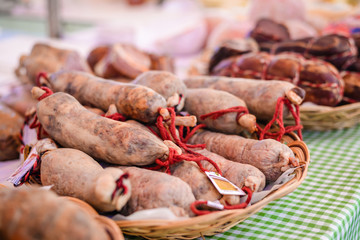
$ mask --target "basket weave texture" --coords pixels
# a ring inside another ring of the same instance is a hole
[[[360,123],[360,102],[356,103],[353,103],[336,107],[316,106],[300,106],[300,112],[301,124],[303,125],[304,129],[324,131],[327,130],[348,128],[352,127]],[[293,124],[293,119],[287,119],[283,122],[286,124]]]
[[[303,181],[307,173],[310,158],[309,151],[305,143],[299,140],[296,134],[290,134],[281,140],[288,145],[299,159],[302,167],[295,170],[295,177],[280,188],[276,190],[260,201],[244,209],[220,211],[205,215],[194,217],[184,220],[173,221],[165,220],[147,220],[125,221],[116,221],[117,224],[121,229],[124,234],[139,236],[149,239],[192,239],[203,236],[210,236],[215,234],[224,232],[246,219],[260,210],[267,205],[267,204],[288,194],[295,190]]]

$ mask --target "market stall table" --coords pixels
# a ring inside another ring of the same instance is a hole
[[[306,179],[295,191],[284,197],[271,203],[259,212],[226,232],[210,237],[206,237],[206,239],[321,239],[360,239],[360,125],[349,129],[320,132],[314,131],[304,131],[304,139],[310,151],[311,161]]]
[[[315,131],[304,131],[304,140],[310,150],[311,160],[307,176],[305,180],[295,191],[280,199],[272,202],[257,213],[226,232],[205,238],[209,240],[254,239],[323,239],[360,239],[360,124],[353,128],[321,132]],[[139,239],[136,237],[126,236],[127,239]]]

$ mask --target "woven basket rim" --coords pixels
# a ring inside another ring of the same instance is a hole
[[[141,236],[150,239],[154,238],[159,238],[163,239],[170,238],[169,236],[161,236],[161,232],[165,230],[180,228],[186,229],[189,232],[184,232],[184,236],[175,235],[173,239],[190,239],[202,236],[203,235],[201,225],[212,222],[221,222],[217,225],[223,225],[232,219],[236,219],[242,216],[249,216],[257,212],[272,201],[280,198],[295,190],[303,181],[307,174],[310,157],[309,151],[304,141],[296,140],[297,134],[292,134],[296,136],[291,137],[295,140],[287,145],[294,151],[296,147],[302,154],[301,158],[302,167],[295,170],[295,177],[280,188],[274,191],[270,194],[260,201],[244,209],[219,211],[209,214],[181,220],[162,220],[158,219],[144,220],[125,220],[115,221],[117,225],[121,228],[124,234]],[[212,235],[216,233],[223,232],[224,229],[216,230],[218,229],[213,229],[208,233],[204,232],[204,235]],[[240,220],[229,224],[225,229],[226,230],[242,221]],[[196,227],[198,224],[200,227],[197,231]]]
[[[360,123],[360,102],[355,102],[357,103],[353,103],[340,106],[332,107],[316,105],[304,106],[305,105],[300,106],[300,115],[301,123],[305,129],[323,131],[335,129],[340,129],[347,128],[355,126]],[[294,120],[290,117],[289,117],[284,120],[284,124],[293,124]]]
[[[355,110],[359,109],[360,111],[360,102],[355,102],[357,103],[352,103],[339,106],[332,107],[319,105],[310,105],[312,106],[301,105],[300,108],[301,113],[307,112],[316,113],[322,113],[324,112],[333,113],[341,111]]]

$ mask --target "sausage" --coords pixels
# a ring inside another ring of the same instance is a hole
[[[64,148],[61,148],[45,152],[41,157],[40,175],[42,184],[46,186],[52,186],[51,189],[60,195],[75,197],[87,202],[99,211],[107,212],[121,209],[130,197],[131,188],[129,180],[120,176],[125,176],[121,170],[116,168],[110,168],[104,169],[96,161],[86,154],[76,149]],[[117,186],[116,181],[120,179],[124,187],[117,191]]]
[[[229,135],[207,131],[202,131],[192,136],[189,140],[189,144],[206,144],[206,149],[219,155],[229,160],[245,164],[249,164],[257,168],[264,173],[267,182],[273,182],[286,170],[295,163],[296,159],[290,148],[283,144],[272,139],[259,140],[249,139],[236,135]]]
[[[121,214],[126,215],[126,216],[140,210],[150,209],[162,207],[167,207],[177,216],[194,216],[189,206],[196,200],[188,184],[178,178],[165,173],[148,170],[135,167],[118,167],[130,175],[129,179],[132,186],[131,197],[127,203],[121,211]]]
[[[169,72],[163,71],[148,71],[141,74],[134,80],[130,83],[141,85],[148,87],[152,89],[164,97],[167,101],[167,107],[181,106],[182,107],[177,107],[177,110],[181,110],[186,96],[186,87],[182,80],[175,75]]]
[[[105,229],[86,210],[74,203],[59,197],[50,191],[37,188],[23,188],[17,189],[1,188],[0,191],[0,222],[1,239],[17,239],[28,240],[51,239],[74,239],[85,240],[112,239],[107,233]]]
[[[93,49],[89,54],[87,60],[90,66],[96,75],[100,77],[113,79],[121,77],[130,79],[129,82],[138,76],[138,75],[151,69],[154,70],[162,70],[174,72],[174,67],[173,60],[171,57],[143,52],[131,45],[119,43],[116,44],[99,46]]]
[[[90,68],[94,71],[95,66],[99,60],[100,61],[102,59],[109,53],[110,49],[111,46],[109,45],[101,45],[103,46],[99,46],[91,50],[86,59],[88,64]]]
[[[241,99],[227,92],[219,90],[202,88],[198,88],[196,89],[187,89],[187,97],[185,103],[185,111],[192,115],[195,115],[200,123],[204,123],[209,129],[226,133],[235,134],[239,134],[246,130],[251,133],[256,130],[256,118],[253,114],[244,113],[237,118],[238,112],[230,112],[223,115],[216,119],[212,119],[211,116],[204,119],[200,116],[217,111],[228,109],[234,107],[242,107],[247,110],[245,102]]]
[[[208,72],[212,72],[213,68],[222,60],[233,56],[236,56],[251,52],[257,52],[259,51],[259,47],[257,43],[254,39],[250,38],[245,38],[247,39],[232,39],[226,40],[223,42],[221,44],[214,52],[209,61]]]
[[[142,73],[150,70],[151,66],[151,59],[146,53],[139,50],[132,45],[126,44],[118,43],[112,45],[110,49],[108,57],[111,64],[119,73],[128,78],[133,79]]]
[[[40,122],[46,132],[55,140],[64,147],[74,148],[82,151],[95,158],[101,159],[110,163],[126,165],[145,165],[153,163],[157,159],[166,159],[169,151],[168,147],[159,139],[154,135],[137,127],[124,123],[102,117],[85,109],[75,98],[68,94],[62,92],[58,92],[43,99],[37,104],[37,115]]]
[[[122,83],[109,80],[105,80],[86,73],[74,71],[61,71],[49,76],[49,83],[50,87],[53,91],[60,92],[65,92],[72,95],[81,103],[85,105],[97,107],[105,111],[109,108],[110,104],[115,104],[118,111],[126,116],[146,123],[155,121],[158,115],[158,108],[166,108],[166,101],[162,96],[151,89],[143,86],[131,84]]]
[[[355,42],[353,38],[342,35],[336,34],[329,34],[314,38],[307,38],[296,40],[291,40],[280,42],[273,45],[271,51],[275,54],[282,52],[295,52],[300,54],[309,59],[316,58],[324,60],[330,63],[340,70],[343,70],[353,62],[356,60],[357,54],[357,48]]]
[[[256,22],[256,26],[254,28],[250,33],[250,37],[256,40],[256,41],[259,45],[261,51],[269,51],[269,50],[274,43],[279,42],[285,41],[290,39],[290,34],[288,28],[284,25],[267,18],[261,18]]]
[[[343,78],[345,84],[344,91],[344,100],[348,100],[351,102],[359,102],[360,100],[360,75],[358,72],[354,72],[343,71],[341,74]]]
[[[32,98],[30,91],[33,86],[32,84],[23,84],[21,85],[15,85],[11,87],[7,93],[1,96],[0,97],[0,102],[1,102],[9,107],[14,110],[22,116],[25,117],[25,115],[26,111],[36,106],[37,102],[36,100]]]
[[[222,61],[212,70],[211,75],[221,76],[250,78],[270,80],[279,80],[291,82],[306,91],[306,97],[304,101],[310,101],[316,104],[322,105],[333,106],[340,102],[343,95],[343,81],[339,74],[338,70],[331,64],[319,59],[304,59],[301,55],[292,53],[284,53],[276,55],[270,55],[264,52],[252,53],[246,54],[236,57],[229,58]]]
[[[21,142],[19,137],[22,126],[25,120],[17,113],[15,111],[0,103],[0,161],[8,160],[17,159],[19,155],[18,149],[20,146]]]
[[[42,72],[53,73],[62,69],[65,70],[76,70],[88,72],[92,72],[86,62],[76,51],[56,48],[44,43],[36,43],[33,47],[29,56],[22,56],[20,59],[18,68],[15,70],[17,75],[19,76],[23,75],[23,70],[25,70],[25,76],[29,81],[31,83],[36,84],[36,80],[38,73]]]
[[[233,78],[209,76],[199,76],[197,77],[191,77],[184,80],[184,81],[188,88],[208,88],[220,90],[228,92],[243,100],[246,104],[250,113],[255,115],[258,120],[270,120],[274,116],[277,101],[279,97],[286,97],[293,103],[297,105],[301,103],[305,96],[304,90],[288,82],[272,80],[272,81],[237,78]],[[284,117],[290,113],[284,107]]]
[[[164,55],[158,55],[149,53],[148,55],[149,55],[151,62],[151,70],[159,70],[166,71],[174,73],[175,71],[174,62],[172,57]]]

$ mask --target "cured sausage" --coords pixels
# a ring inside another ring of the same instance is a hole
[[[228,92],[242,99],[246,104],[250,113],[254,114],[258,120],[270,120],[273,116],[275,112],[278,98],[283,97],[287,97],[293,104],[300,105],[305,96],[305,91],[302,89],[288,82],[271,80],[273,81],[233,78],[209,76],[199,76],[197,77],[190,77],[184,80],[184,81],[188,88],[208,88],[220,90]],[[284,117],[290,113],[284,108]]]
[[[59,197],[50,191],[37,188],[28,188],[12,189],[2,188],[0,191],[0,218],[1,226],[0,224],[1,239],[7,239],[11,240],[16,239],[28,240],[49,239],[73,239],[86,240],[113,239],[107,233],[105,229],[87,211],[70,201]]]
[[[159,139],[154,135],[138,127],[134,127],[129,124],[105,118],[87,110],[72,96],[63,92],[59,92],[42,99],[37,105],[37,116],[45,131],[55,140],[64,147],[74,148],[82,151],[95,158],[98,158],[111,163],[125,165],[147,165],[152,163],[157,159],[166,159],[169,151],[168,147]]]
[[[74,50],[68,50],[64,49],[56,48],[44,43],[36,43],[33,47],[29,56],[25,55],[20,58],[19,65],[15,72],[20,77],[25,77],[28,82],[35,84],[36,82],[37,76],[40,72],[53,73],[60,70],[75,70],[89,72],[91,71],[85,60]]]
[[[167,101],[167,106],[172,107],[176,106],[177,110],[181,110],[183,106],[186,95],[186,87],[182,80],[175,75],[169,72],[163,71],[148,71],[141,74],[133,81],[130,83],[141,85],[148,87],[152,89],[164,97]]]
[[[257,168],[264,173],[267,182],[273,182],[285,171],[292,166],[297,165],[296,159],[291,149],[284,144],[281,143],[272,139],[259,140],[249,139],[236,135],[229,135],[207,131],[202,131],[194,135],[189,139],[189,143],[194,144],[206,144],[206,149],[232,161],[251,165]]]
[[[20,133],[24,120],[22,117],[13,110],[4,105],[0,103],[0,161],[6,160],[10,160],[18,158],[19,154],[18,149],[20,146],[21,142],[19,137]]]
[[[185,110],[190,114],[195,115],[200,123],[203,123],[210,129],[226,133],[239,134],[246,130],[251,133],[256,130],[256,117],[253,115],[248,113],[246,103],[241,99],[227,92],[219,90],[202,88],[195,89],[187,89],[187,97],[185,103]],[[223,110],[229,110],[234,107],[234,112],[229,112],[217,118],[214,118],[215,115],[206,116],[217,111],[221,112]]]
[[[129,177],[132,187],[131,196],[128,202],[121,211],[122,214],[129,215],[137,211],[162,207],[168,207],[176,216],[194,216],[189,206],[196,200],[188,184],[178,178],[165,173],[148,170],[135,167],[118,167],[131,176]]]
[[[158,108],[166,108],[166,100],[162,96],[151,89],[144,86],[139,85],[122,83],[109,80],[102,79],[86,73],[74,71],[61,71],[50,75],[48,84],[53,91],[60,92],[65,92],[74,96],[81,104],[100,108],[106,112],[111,104],[115,104],[118,111],[126,116],[146,123],[155,121],[158,115]]]
[[[45,152],[41,157],[40,175],[42,184],[46,186],[51,185],[53,191],[60,195],[75,197],[87,202],[99,211],[107,212],[121,209],[130,197],[131,187],[130,182],[121,170],[116,168],[108,168],[104,169],[96,161],[86,154],[76,149],[64,148],[61,148]],[[118,189],[117,181],[122,188]]]

